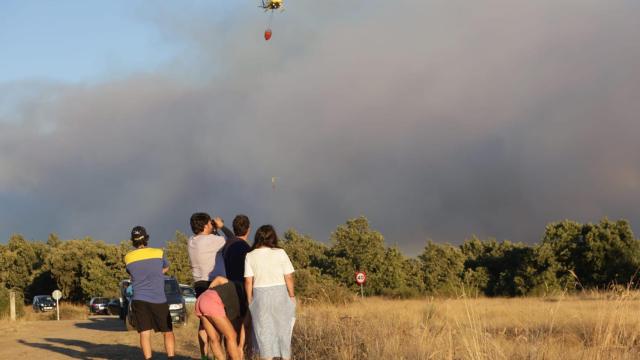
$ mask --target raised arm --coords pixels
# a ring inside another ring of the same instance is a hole
[[[221,228],[221,230],[224,234],[227,240],[228,239],[233,239],[235,236],[233,232],[230,229],[223,225]]]
[[[219,217],[215,217],[213,220],[216,230],[221,230],[227,240],[232,239],[235,237],[234,233],[228,228],[225,226],[223,220]]]

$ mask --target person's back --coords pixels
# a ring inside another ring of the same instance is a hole
[[[193,286],[197,299],[208,289],[211,282],[215,277],[219,276],[226,277],[224,261],[221,251],[226,242],[224,237],[212,234],[214,227],[212,220],[208,213],[193,213],[189,222],[194,235],[189,238],[187,248],[193,275]],[[208,357],[208,347],[204,346],[209,342],[202,321],[200,321],[198,332],[198,341],[202,359]],[[221,357],[222,349],[218,341],[210,343],[214,346],[212,349],[215,357]],[[224,225],[221,219],[217,218],[214,220],[221,223],[221,228]]]
[[[131,236],[132,244],[136,249],[126,254],[124,259],[126,268],[131,277],[131,285],[133,292],[130,315],[134,320],[136,328],[139,334],[141,347],[145,359],[151,359],[152,352],[150,336],[151,330],[163,333],[165,348],[168,356],[171,360],[174,355],[175,340],[172,330],[172,324],[164,288],[164,275],[168,269],[169,263],[166,259],[162,249],[152,248],[147,247],[149,237],[144,227],[138,225],[132,229]]]
[[[188,243],[188,252],[191,263],[193,278],[194,282],[203,281],[211,281],[217,276],[221,276],[226,277],[225,265],[221,250],[224,246],[226,241],[224,237],[212,234],[198,234],[189,238]]]
[[[252,319],[254,337],[256,344],[259,358],[270,358],[277,357],[287,360],[291,355],[291,342],[292,332],[295,321],[295,299],[293,279],[294,269],[289,258],[284,250],[278,247],[278,239],[275,229],[270,225],[263,225],[256,232],[253,250],[246,255],[245,266],[245,289]]]
[[[253,287],[266,287],[280,285],[284,285],[285,283],[283,275],[292,273],[294,270],[289,258],[284,249],[277,248],[262,247],[253,250],[246,255],[245,276],[254,276]]]
[[[246,241],[238,238],[231,241],[225,248],[223,255],[227,277],[230,281],[240,282],[244,282],[244,264],[246,255],[251,249]]]
[[[244,283],[244,267],[246,254],[251,250],[247,240],[250,230],[250,222],[248,217],[243,214],[238,214],[232,222],[234,235],[232,239],[228,241],[223,250],[223,256],[225,263],[225,269],[229,280]]]
[[[125,255],[125,260],[126,268],[131,277],[132,282],[133,294],[132,300],[139,300],[157,304],[162,303],[166,303],[166,296],[164,292],[164,278],[163,269],[168,266],[162,249],[144,247],[131,251]]]

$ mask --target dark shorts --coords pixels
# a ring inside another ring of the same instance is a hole
[[[149,330],[153,330],[156,332],[168,332],[172,331],[172,323],[169,311],[169,305],[166,303],[156,304],[134,299],[132,303],[132,315],[137,331],[140,332]]]
[[[211,282],[209,281],[196,281],[193,286],[196,297],[197,298],[208,289]]]

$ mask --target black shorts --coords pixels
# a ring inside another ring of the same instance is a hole
[[[169,305],[166,303],[157,304],[139,300],[133,300],[131,305],[132,311],[132,316],[134,320],[135,326],[138,332],[153,330],[156,332],[168,332],[172,331],[172,323],[169,311]]]
[[[200,280],[202,281],[196,281],[193,286],[196,297],[197,298],[208,289],[211,282],[209,281],[204,281]]]

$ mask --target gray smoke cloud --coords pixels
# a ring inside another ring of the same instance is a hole
[[[290,3],[287,12],[273,16],[273,39],[266,44],[260,37],[268,18],[251,7],[226,16],[212,16],[189,8],[179,15],[160,9],[144,18],[162,29],[166,41],[184,44],[184,52],[164,68],[89,85],[22,82],[0,85],[0,237],[16,232],[41,240],[51,231],[66,237],[92,236],[112,242],[126,239],[132,225],[144,224],[157,244],[172,237],[175,229],[189,233],[188,220],[193,211],[207,211],[230,221],[236,213],[248,213],[254,224],[273,223],[281,232],[291,226],[322,241],[345,219],[365,214],[386,239],[410,254],[418,254],[427,239],[458,243],[473,234],[532,243],[538,241],[547,222],[567,218],[583,221],[623,217],[635,224],[640,220],[640,166],[637,160],[640,105],[640,5],[630,1],[441,1],[345,2],[333,1]],[[277,177],[275,191],[270,178]]]

